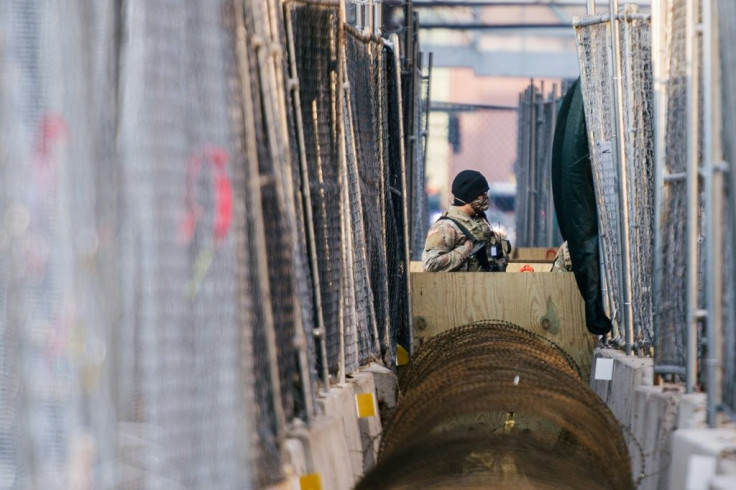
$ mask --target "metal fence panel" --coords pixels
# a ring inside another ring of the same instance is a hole
[[[0,4],[0,271],[0,489],[54,488],[246,488],[269,485],[283,479],[282,445],[287,422],[312,416],[317,359],[312,334],[315,328],[314,275],[319,278],[328,345],[326,366],[333,375],[380,357],[393,364],[396,342],[410,346],[406,242],[405,191],[402,187],[400,78],[382,40],[354,38],[340,47],[339,3],[291,1],[282,13],[279,1],[197,0],[182,6],[172,0],[112,2],[11,1]],[[298,85],[286,75],[287,38],[283,13],[294,26],[300,107],[289,91]],[[303,192],[305,184],[311,192],[318,266],[310,272]],[[352,81],[353,106],[339,107],[344,86],[342,76]],[[308,178],[303,182],[297,133],[304,135]],[[350,66],[341,59],[345,47],[353,51]],[[348,145],[349,168],[340,149]]]
[[[338,15],[337,5],[310,5],[303,2],[293,1],[286,4],[286,14],[291,16],[296,44],[296,53],[302,116],[312,204],[321,291],[321,300],[327,337],[327,353],[329,372],[338,373],[340,356],[341,289],[343,241],[341,231],[340,208],[338,119],[337,115],[339,54],[337,43]],[[351,345],[355,340],[347,337],[344,342]],[[319,30],[313,26],[323,26]]]
[[[87,107],[87,100],[103,100],[113,92],[103,57],[94,49],[110,32],[109,6],[69,2],[10,1],[0,5],[0,200],[0,360],[0,489],[48,488],[54,489],[87,484],[106,488],[114,483],[111,449],[114,445],[114,429],[109,419],[112,409],[106,358],[111,335],[109,310],[99,301],[100,280],[97,270],[110,271],[97,261],[110,247],[110,238],[99,225],[107,209],[105,198],[113,193],[105,176],[97,180],[96,152],[102,149],[93,138],[98,123],[106,137],[109,120]],[[94,451],[106,464],[95,474],[79,459]],[[110,169],[100,161],[100,172]]]
[[[384,166],[382,146],[383,142],[378,85],[379,67],[382,61],[382,41],[369,36],[365,37],[352,28],[346,27],[346,49],[347,77],[350,84],[352,126],[354,130],[355,160],[357,173],[351,177],[350,194],[361,198],[359,202],[351,202],[351,221],[356,227],[354,246],[356,255],[355,272],[356,295],[358,300],[359,322],[365,315],[365,325],[359,323],[358,329],[361,363],[377,356],[378,338],[386,331],[387,295],[386,261],[383,236],[383,205],[380,192],[384,175]]]
[[[687,276],[687,238],[687,191],[685,179],[667,181],[662,190],[659,234],[660,249],[656,251],[659,268],[655,314],[656,324],[655,364],[686,367]],[[666,75],[665,88],[667,103],[666,109],[665,134],[665,175],[683,175],[687,170],[687,134],[686,43],[686,1],[672,0],[666,3],[664,22],[668,55],[665,68]]]
[[[401,99],[401,77],[398,60],[394,49],[386,48],[385,53],[386,90],[383,100],[385,104],[386,142],[385,149],[388,153],[385,178],[386,222],[385,236],[386,240],[388,285],[390,302],[388,352],[384,357],[389,367],[395,364],[395,349],[398,344],[409,350],[411,346],[411,320],[408,314],[409,303],[408,285],[409,263],[410,258],[407,254],[408,248],[404,231],[404,214],[407,204],[402,184],[404,178],[403,127]]]
[[[729,170],[725,177],[725,188],[722,231],[724,242],[722,248],[724,255],[722,259],[724,280],[723,295],[723,319],[722,350],[719,354],[723,356],[722,391],[722,401],[731,413],[732,418],[736,412],[736,258],[733,253],[736,242],[736,173],[733,166],[736,161],[736,53],[732,48],[736,42],[736,32],[731,28],[736,19],[736,3],[726,0],[719,0],[718,9],[722,79],[721,95],[722,99],[722,123],[724,159]]]
[[[630,237],[629,252],[632,257],[632,296],[636,342],[643,348],[651,346],[654,339],[652,287],[654,258],[653,250],[654,234],[654,217],[653,108],[653,81],[651,46],[651,27],[649,19],[624,14],[621,32],[623,54],[622,73],[626,87],[623,99],[625,136],[625,152],[630,184],[627,202],[630,216]]]
[[[549,247],[558,246],[562,241],[555,219],[551,181],[551,154],[559,101],[556,84],[550,93],[544,93],[544,84],[539,88],[533,83],[519,97],[518,117],[517,162],[515,170],[517,177],[517,195],[515,201],[518,208],[516,214],[516,246]]]
[[[237,488],[244,482],[239,437],[242,432],[241,337],[237,307],[234,238],[231,226],[232,156],[229,114],[226,53],[230,43],[222,24],[223,2],[196,1],[183,7],[175,2],[127,2],[125,34],[134,41],[126,45],[121,70],[120,156],[122,192],[121,261],[124,306],[120,342],[131,346],[135,356],[121,364],[121,377],[132,377],[130,397],[119,401],[124,408],[120,435],[125,484],[133,487],[164,488],[174,483],[189,487]]]
[[[617,172],[612,156],[612,129],[611,100],[613,87],[608,74],[609,58],[608,46],[609,42],[607,25],[603,22],[577,29],[578,48],[581,61],[581,84],[585,105],[586,123],[590,138],[591,162],[598,206],[600,240],[605,264],[604,284],[609,316],[614,325],[614,335],[618,335],[618,330],[621,326],[621,314],[619,310],[622,304],[621,293],[621,249],[619,231]]]
[[[627,9],[621,17],[622,59],[624,132],[622,136],[624,148],[622,159],[626,166],[626,197],[619,192],[621,175],[613,158],[615,139],[613,132],[612,100],[614,87],[610,75],[610,35],[607,19],[584,17],[578,21],[576,27],[586,119],[590,139],[591,161],[598,204],[599,224],[603,260],[605,296],[609,315],[614,325],[613,337],[620,336],[623,326],[623,278],[628,275],[632,276],[633,332],[633,347],[644,348],[652,344],[654,333],[652,314],[653,229],[654,187],[652,144],[652,78],[649,18]],[[628,224],[629,241],[626,245],[633,269],[627,274],[624,270],[620,202],[624,203],[631,217]]]

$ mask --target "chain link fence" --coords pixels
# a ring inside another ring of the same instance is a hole
[[[445,161],[433,160],[430,154],[430,164],[447,167],[447,178],[450,182],[458,172],[468,167],[478,169],[488,179],[490,186],[490,208],[485,212],[493,228],[503,230],[511,241],[513,246],[517,246],[517,222],[519,199],[516,198],[517,188],[513,182],[516,169],[518,144],[517,135],[519,117],[517,107],[440,101],[433,101],[431,111],[435,116],[430,127],[430,135],[433,144],[440,140],[442,145],[447,144],[448,152]],[[448,196],[442,196],[438,193],[430,196],[427,203],[430,222],[434,221],[447,207],[452,200],[448,190]]]
[[[556,221],[552,191],[551,172],[552,148],[560,99],[557,85],[553,84],[551,92],[545,93],[543,82],[539,88],[533,83],[519,96],[518,117],[518,140],[516,174],[517,187],[516,232],[516,245],[522,247],[553,247],[563,243]]]
[[[736,43],[736,34],[731,27],[736,20],[736,4],[725,0],[721,0],[717,4],[721,62],[719,68],[722,74],[722,84],[720,94],[722,98],[723,159],[729,171],[724,176],[724,187],[721,216],[723,220],[721,227],[723,231],[722,256],[723,275],[722,322],[724,326],[722,336],[722,348],[719,354],[723,356],[722,393],[722,401],[732,418],[736,418],[736,258],[733,253],[736,242],[736,174],[734,167],[736,156],[736,55],[731,47]]]
[[[664,125],[664,185],[661,192],[661,220],[659,232],[660,240],[657,290],[660,294],[656,299],[657,336],[655,362],[660,365],[685,367],[686,363],[686,330],[684,326],[687,316],[687,210],[687,183],[686,179],[688,152],[688,119],[686,57],[686,1],[669,1],[663,11],[663,30],[666,34],[667,57],[662,62],[667,79],[663,89],[666,107],[666,120],[662,121]]]
[[[95,3],[11,1],[0,4],[0,210],[0,489],[60,488],[246,488],[267,486],[282,479],[282,445],[290,423],[314,417],[318,390],[373,359],[393,364],[397,342],[410,347],[408,283],[408,207],[399,44],[364,36],[344,25],[339,2],[198,0],[183,6],[168,0]]]
[[[599,228],[603,260],[605,297],[609,316],[614,324],[614,337],[622,335],[624,326],[624,281],[631,276],[632,327],[634,338],[630,340],[632,347],[645,348],[652,345],[654,334],[652,314],[653,220],[654,215],[652,142],[652,76],[649,34],[649,17],[628,8],[620,17],[622,88],[620,112],[624,117],[622,137],[623,144],[616,146],[613,89],[613,68],[609,48],[611,44],[608,16],[591,16],[575,19],[587,129],[589,133],[594,182],[598,204]],[[626,173],[621,172],[614,156],[622,148],[620,160],[626,168]],[[631,270],[624,270],[627,261],[622,254],[628,250]],[[628,223],[622,221],[622,209],[628,209]],[[628,232],[629,240],[624,244],[624,231]],[[622,187],[628,191],[626,195],[621,194]]]

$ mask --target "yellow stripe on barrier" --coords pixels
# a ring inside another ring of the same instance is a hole
[[[314,473],[310,474],[304,475],[299,478],[300,490],[322,490],[321,482],[321,478],[319,473]]]
[[[361,393],[356,395],[356,405],[359,418],[370,417],[377,415],[377,411],[376,406],[375,397],[373,393]]]

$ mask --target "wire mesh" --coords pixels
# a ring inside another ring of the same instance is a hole
[[[615,139],[613,132],[612,99],[614,87],[610,75],[610,30],[607,22],[591,22],[584,16],[576,28],[586,120],[589,134],[595,190],[598,203],[599,228],[605,273],[604,279],[609,315],[614,324],[614,336],[619,335],[622,327],[624,261],[622,254],[623,245],[621,233],[620,199],[628,207],[629,221],[629,241],[626,245],[632,266],[631,298],[633,305],[633,325],[635,346],[642,348],[652,345],[654,335],[652,285],[654,256],[652,247],[653,237],[654,206],[652,80],[650,22],[647,16],[641,15],[629,6],[620,17],[621,31],[622,98],[624,123],[622,160],[627,167],[627,196],[621,196],[619,190],[621,176],[613,158]]]
[[[518,245],[517,222],[524,213],[525,199],[516,197],[522,186],[518,174],[516,188],[511,181],[515,171],[515,164],[519,150],[519,120],[520,114],[516,107],[482,105],[435,101],[431,105],[432,119],[429,131],[432,144],[447,143],[451,154],[448,159],[449,173],[452,177],[461,170],[470,166],[478,168],[490,183],[490,205],[486,213],[489,222],[494,230],[503,231],[514,247]],[[428,196],[428,212],[430,221],[435,220],[446,208],[449,202],[443,202],[439,192]],[[447,115],[439,119],[438,114]],[[490,133],[494,137],[483,137]]]
[[[657,252],[660,270],[657,288],[659,296],[655,298],[657,327],[655,351],[655,363],[659,365],[686,366],[686,344],[687,292],[686,277],[687,263],[686,240],[687,212],[687,197],[686,180],[680,179],[667,181],[662,191],[661,203],[660,248]],[[664,21],[667,37],[665,41],[668,53],[665,88],[667,101],[665,135],[665,175],[684,175],[687,169],[687,119],[686,26],[686,2],[677,0],[668,1]]]
[[[595,468],[599,483],[614,488],[633,488],[627,445],[617,421],[604,402],[581,381],[578,370],[557,346],[539,336],[508,323],[488,320],[451,330],[430,339],[419,350],[407,376],[403,378],[404,398],[384,428],[378,467],[366,477],[357,488],[392,488],[391,472],[395,465],[402,464],[405,472],[417,478],[414,488],[451,477],[461,484],[467,479],[506,485],[528,480],[534,489],[556,484],[560,475],[535,474],[526,464],[540,468],[527,459],[533,455],[555,453],[563,466],[572,461],[587,461],[586,469]],[[453,449],[447,452],[443,463],[427,465],[427,457],[436,462],[434,450],[439,445]],[[529,452],[505,451],[517,444],[530,448]],[[576,485],[578,473],[573,473],[570,480]],[[485,440],[488,445],[477,445],[479,440]],[[586,481],[587,475],[583,474],[578,477]]]
[[[654,258],[653,252],[654,232],[654,216],[653,111],[653,95],[651,51],[651,28],[650,21],[637,16],[624,15],[621,31],[623,54],[622,74],[626,89],[623,99],[626,155],[630,185],[629,197],[630,235],[629,253],[636,260],[632,260],[632,295],[636,341],[643,347],[652,345],[654,337],[652,285]],[[626,14],[630,12],[631,6],[627,6]]]
[[[101,112],[86,109],[87,100],[103,100],[115,91],[107,72],[106,54],[96,50],[110,33],[112,10],[107,6],[73,2],[11,1],[0,5],[0,179],[0,207],[3,217],[0,226],[0,430],[0,489],[42,488],[57,489],[83,485],[109,486],[115,482],[110,450],[114,445],[114,429],[109,420],[112,407],[105,356],[111,337],[110,322],[115,316],[99,300],[98,289],[108,289],[110,284],[99,279],[111,269],[97,261],[113,248],[103,226],[110,226],[107,197],[113,194],[106,172],[109,160],[96,160],[98,153],[110,149],[111,119]],[[80,459],[94,453],[105,462],[96,474]],[[92,129],[101,124],[99,140],[92,140]],[[66,60],[68,52],[75,52],[75,58]]]
[[[121,267],[124,276],[122,344],[132,346],[134,357],[121,364],[121,377],[130,377],[131,397],[121,401],[125,410],[120,424],[124,470],[120,476],[128,487],[160,488],[174,482],[182,486],[235,488],[243,482],[238,437],[242,421],[240,331],[236,298],[235,253],[229,213],[232,188],[232,173],[227,74],[228,39],[222,25],[222,3],[194,2],[183,8],[168,1],[127,3],[126,24],[137,40],[125,49],[121,74],[122,96],[120,138],[123,189]]]
[[[581,84],[585,107],[586,124],[590,141],[592,170],[598,208],[600,241],[603,252],[609,316],[616,328],[621,326],[621,315],[619,309],[622,305],[621,290],[621,249],[620,238],[617,171],[612,156],[612,129],[611,100],[613,87],[609,76],[608,25],[599,23],[588,26],[576,28],[579,57],[581,61]]]
[[[395,366],[395,350],[397,344],[407,347],[411,346],[411,327],[408,315],[408,295],[407,276],[409,270],[404,231],[402,224],[404,220],[403,213],[406,204],[402,189],[403,169],[403,122],[401,118],[401,95],[400,72],[394,49],[387,47],[384,52],[386,81],[385,94],[382,99],[385,105],[384,118],[386,127],[384,133],[386,140],[384,148],[388,155],[386,161],[385,177],[386,227],[385,231],[389,298],[393,299],[389,303],[389,333],[388,352],[383,356],[388,366]]]
[[[722,83],[721,91],[723,120],[722,120],[724,160],[730,169],[725,178],[725,192],[723,198],[724,207],[722,214],[724,221],[722,226],[724,243],[722,249],[725,255],[722,259],[724,284],[723,293],[723,321],[724,330],[722,337],[723,372],[722,403],[729,408],[732,415],[736,413],[736,260],[734,253],[736,242],[736,197],[734,193],[736,186],[736,173],[733,168],[736,157],[736,85],[736,55],[730,47],[736,43],[736,34],[730,27],[736,19],[736,3],[722,0],[717,4],[719,24]]]
[[[382,44],[379,39],[365,37],[350,26],[345,26],[345,39],[347,78],[350,84],[350,106],[348,111],[350,122],[346,136],[352,139],[348,156],[349,168],[350,221],[353,225],[353,244],[355,256],[353,262],[356,296],[357,327],[359,348],[359,361],[363,362],[377,356],[378,336],[386,330],[386,261],[382,235],[383,211],[380,192],[383,167],[382,138],[380,119],[380,101],[378,97],[378,68],[382,54]]]
[[[551,151],[556,121],[557,107],[559,103],[556,85],[550,93],[544,93],[544,85],[540,88],[532,83],[519,97],[518,117],[517,162],[515,170],[516,174],[517,190],[516,202],[519,208],[516,213],[516,246],[549,247],[560,244],[562,240],[555,222],[551,181]]]
[[[412,125],[407,124],[407,128],[411,128],[411,134],[407,131],[408,142],[413,148],[409,153],[411,161],[407,163],[412,177],[411,181],[412,185],[411,194],[412,198],[411,213],[411,252],[413,260],[420,260],[429,226],[427,200],[425,188],[426,162],[425,156],[427,139],[423,133],[426,126],[425,119],[429,117],[429,80],[424,78],[420,61],[407,76],[407,90],[412,90],[411,102],[415,103],[410,107],[413,111],[412,117],[413,121]]]
[[[296,53],[302,116],[312,204],[321,291],[322,312],[327,333],[327,354],[329,371],[336,374],[339,370],[340,342],[340,298],[343,269],[341,256],[343,248],[340,215],[334,211],[340,207],[338,120],[337,116],[339,53],[337,42],[338,14],[337,4],[312,5],[304,2],[286,2],[285,7],[293,25]],[[346,345],[355,344],[356,340],[347,334],[345,341]],[[345,360],[348,364],[355,365],[356,360]]]
[[[182,6],[171,0],[113,2],[10,1],[0,4],[0,210],[0,425],[0,488],[246,488],[271,485],[283,478],[281,451],[286,424],[309,417],[317,362],[312,337],[315,310],[311,272],[319,277],[328,336],[330,371],[340,371],[340,343],[346,345],[345,371],[379,355],[376,332],[381,327],[381,348],[387,362],[393,362],[397,340],[410,346],[404,232],[399,91],[395,60],[380,40],[357,39],[350,73],[341,73],[338,2],[288,2],[282,12],[278,1],[199,0]],[[356,136],[351,171],[342,175],[351,188],[350,201],[342,199],[340,141],[348,126],[338,118],[344,75],[352,81],[355,103],[345,115]],[[311,192],[319,267],[310,272],[303,191],[306,184]],[[287,35],[282,13],[293,23],[298,81],[286,77]],[[304,133],[308,182],[302,182],[297,134]],[[356,307],[364,317],[360,329],[349,312]],[[300,107],[288,90],[299,87]],[[349,235],[356,248],[345,247]]]
[[[266,237],[270,300],[273,305],[273,317],[283,409],[287,422],[296,417],[308,418],[307,397],[312,398],[311,385],[315,370],[307,367],[308,360],[300,350],[306,348],[305,336],[311,340],[314,327],[311,314],[313,309],[310,299],[309,279],[303,245],[305,232],[296,226],[300,221],[295,217],[296,197],[292,160],[293,148],[288,139],[289,123],[283,103],[286,99],[284,75],[284,61],[277,53],[284,53],[284,35],[280,20],[262,3],[252,3],[246,10],[246,31],[253,33],[251,49],[257,62],[257,71],[251,73],[251,79],[261,98],[255,98],[255,122],[260,151],[258,165],[261,200],[261,217]],[[270,32],[267,26],[279,26],[274,32]],[[302,307],[309,308],[304,313]]]

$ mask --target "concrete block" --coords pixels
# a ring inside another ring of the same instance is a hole
[[[682,395],[682,389],[678,387],[641,386],[635,391],[630,431],[624,430],[624,434],[629,444],[629,451],[632,463],[632,473],[635,481],[640,480],[638,490],[668,490],[668,474],[671,461],[671,441],[672,433],[677,429],[678,411],[678,403]]]
[[[727,476],[716,476],[710,483],[709,490],[732,490],[736,489],[736,475],[729,475]]]
[[[683,395],[681,399],[677,425],[678,429],[707,428],[706,415],[707,417],[707,395],[704,393],[690,393]]]
[[[358,418],[362,446],[363,458],[363,463],[361,476],[374,467],[376,463],[382,430],[380,417],[377,412],[375,416],[365,417]],[[356,394],[365,393],[376,393],[376,388],[374,384],[374,378],[372,374],[367,372],[360,372],[355,374],[351,380]]]
[[[400,394],[398,379],[396,375],[389,369],[376,363],[372,363],[360,370],[369,373],[373,376],[381,420],[384,425],[399,402]]]
[[[675,431],[672,441],[673,450],[669,490],[707,490],[714,477],[718,475],[736,474],[736,431],[729,429],[684,429]]]
[[[298,476],[314,473],[319,473],[323,489],[348,490],[353,488],[356,480],[351,464],[346,464],[345,457],[349,452],[345,437],[343,421],[338,417],[322,415],[313,419],[311,427],[298,426],[290,431],[290,439],[296,439],[301,442],[302,448],[307,457],[307,467],[290,479],[292,486],[279,487],[278,490],[289,488],[298,488]],[[287,453],[291,446],[287,445]],[[294,449],[293,443],[290,448]],[[299,450],[295,449],[297,455]]]
[[[286,439],[284,446],[285,460],[285,466],[287,471],[291,471],[296,475],[304,475],[313,472],[313,465],[305,447],[303,440],[296,437],[291,437]]]
[[[333,385],[329,393],[320,397],[319,402],[324,414],[329,417],[335,417],[341,422],[343,438],[346,444],[346,450],[339,453],[342,466],[349,465],[353,478],[353,483],[363,476],[363,451],[359,425],[358,421],[354,385],[349,383],[338,385]],[[330,485],[324,488],[332,488]]]
[[[607,404],[620,423],[626,427],[630,427],[636,389],[640,386],[653,386],[653,360],[649,358],[643,358],[628,356],[624,353],[613,349],[595,349],[593,367],[591,373],[590,386]],[[613,377],[610,381],[595,379],[596,367],[599,358],[608,358],[614,360]]]

